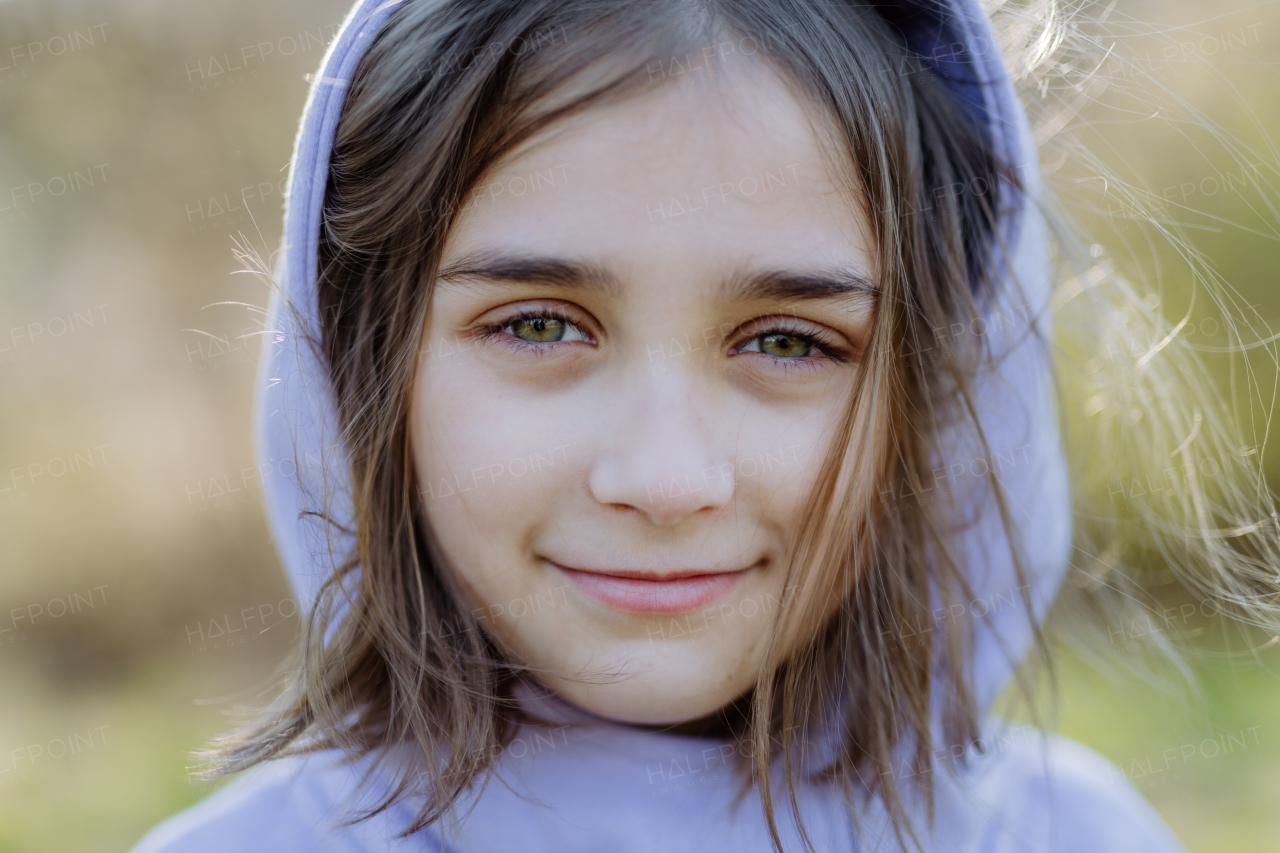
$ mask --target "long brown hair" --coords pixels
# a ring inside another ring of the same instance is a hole
[[[911,748],[913,781],[931,804],[937,712],[946,744],[969,744],[979,737],[979,710],[967,675],[975,625],[963,620],[942,631],[906,635],[899,626],[931,623],[934,610],[972,599],[964,567],[953,553],[954,507],[923,500],[942,429],[974,420],[973,378],[990,357],[983,336],[937,335],[935,329],[971,324],[991,302],[1001,250],[997,211],[1025,202],[1011,165],[1000,162],[989,140],[872,5],[771,0],[446,0],[406,1],[391,13],[356,66],[338,122],[323,210],[319,265],[320,349],[330,372],[349,458],[358,548],[334,557],[334,570],[312,613],[282,697],[258,723],[220,745],[218,772],[230,772],[285,755],[330,747],[365,756],[394,743],[419,747],[431,772],[416,780],[406,773],[366,816],[413,792],[424,799],[410,833],[437,820],[487,771],[524,718],[511,690],[527,671],[495,646],[463,600],[429,531],[415,481],[407,414],[433,282],[450,224],[489,170],[522,142],[558,120],[652,87],[654,68],[721,43],[751,44],[832,130],[848,173],[849,198],[872,225],[879,295],[870,346],[789,556],[788,580],[757,686],[721,720],[741,747],[744,787],[757,783],[775,846],[781,849],[767,770],[776,760],[787,762],[788,802],[799,821],[792,758],[816,721],[835,722],[839,748],[810,775],[843,787],[851,802],[872,792],[882,799],[901,840],[915,837],[894,757],[904,743]],[[988,480],[1009,536],[1023,604],[1027,605],[1016,532],[995,479]],[[982,192],[938,193],[953,186],[982,187]]]

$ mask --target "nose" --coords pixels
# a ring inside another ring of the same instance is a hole
[[[709,402],[699,397],[684,374],[668,365],[656,368],[629,390],[619,390],[612,410],[619,414],[613,436],[590,470],[588,484],[593,497],[602,504],[629,507],[641,512],[656,526],[673,526],[700,510],[724,507],[731,501],[735,490],[733,460],[726,454],[718,457],[706,414]]]

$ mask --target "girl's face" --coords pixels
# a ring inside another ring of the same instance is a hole
[[[592,713],[628,723],[670,723],[708,715],[751,689],[784,586],[783,558],[856,376],[874,312],[873,265],[864,217],[849,204],[810,124],[810,112],[763,66],[741,66],[713,80],[676,77],[654,92],[565,121],[499,165],[471,197],[447,239],[413,391],[411,426],[416,469],[429,524],[481,623],[502,647],[540,672],[544,685]]]

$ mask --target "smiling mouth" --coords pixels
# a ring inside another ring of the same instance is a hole
[[[726,571],[692,570],[669,572],[626,570],[573,569],[548,560],[550,564],[560,571],[584,594],[613,609],[631,613],[674,614],[690,612],[707,606],[725,595],[738,584],[748,569]]]

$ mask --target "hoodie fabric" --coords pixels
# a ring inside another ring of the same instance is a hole
[[[294,851],[529,851],[533,853],[729,850],[772,851],[763,811],[754,793],[738,803],[731,743],[653,732],[602,721],[531,688],[520,695],[549,724],[525,727],[497,761],[498,777],[467,796],[449,821],[397,840],[417,809],[410,800],[353,827],[336,826],[354,800],[367,761],[341,767],[332,752],[275,761],[242,774],[210,797],[152,830],[134,852]],[[976,522],[958,536],[974,595],[962,614],[935,611],[936,620],[975,618],[976,643],[972,675],[980,708],[987,709],[1030,644],[1032,632],[1001,520],[984,481],[998,472],[1016,517],[1034,619],[1041,619],[1063,581],[1070,545],[1070,498],[1050,388],[1047,235],[1032,203],[1006,202],[1000,228],[1006,250],[1001,285],[985,305],[986,325],[948,333],[986,335],[1000,358],[998,370],[978,380],[979,417],[992,454],[978,455],[970,435],[957,430],[942,437],[935,470],[941,488],[973,490]],[[300,606],[311,604],[326,573],[324,554],[350,544],[311,516],[328,487],[330,515],[350,517],[346,468],[328,376],[306,341],[319,339],[316,287],[319,226],[332,142],[348,82],[363,51],[399,0],[357,1],[327,52],[306,101],[292,162],[282,250],[266,326],[277,332],[262,352],[255,423],[259,463],[295,462],[297,476],[262,479],[270,525]],[[992,720],[963,773],[939,772],[935,780],[936,820],[921,838],[927,850],[996,853],[1019,851],[1170,853],[1184,849],[1120,771],[1080,745]],[[1038,194],[1039,170],[1031,137],[990,24],[976,0],[873,3],[925,61],[1004,160],[1017,166],[1029,199]],[[893,850],[884,813],[874,801],[854,827],[837,791],[801,784],[797,790],[808,838],[819,851]],[[775,807],[785,850],[801,847],[796,826],[784,803]],[[955,756],[939,754],[943,767],[956,767]]]

